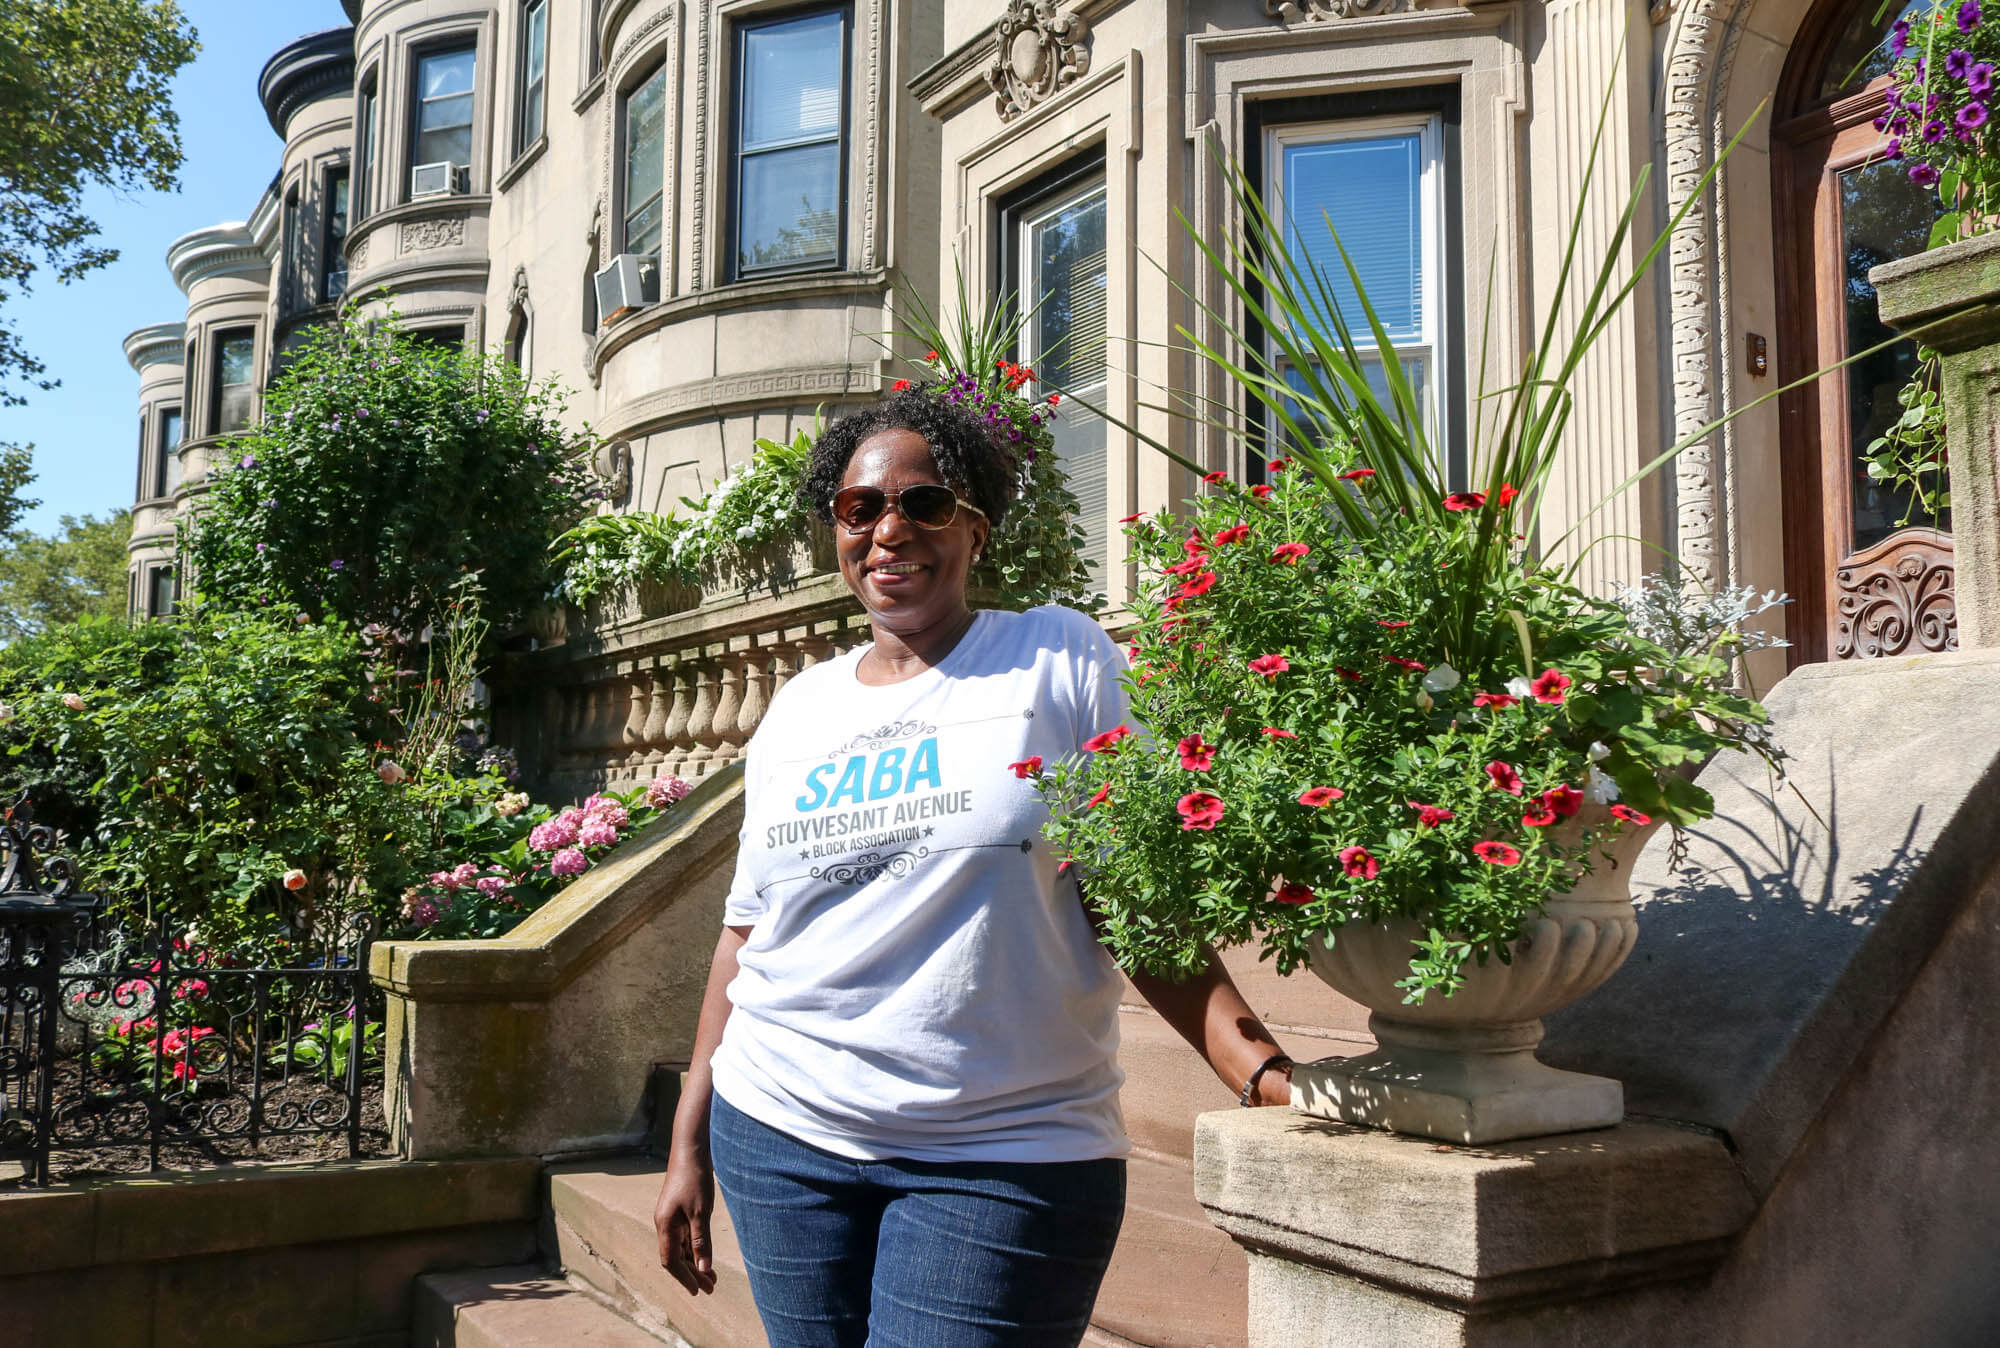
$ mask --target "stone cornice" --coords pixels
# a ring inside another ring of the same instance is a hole
[[[352,90],[355,68],[353,47],[354,27],[348,26],[316,32],[291,42],[271,57],[261,72],[258,85],[260,99],[274,130],[282,138],[287,135],[287,124],[292,114],[313,101]]]
[[[984,71],[993,58],[997,28],[997,19],[943,58],[914,76],[907,86],[927,112],[935,117],[942,117],[960,102],[986,89]]]
[[[142,373],[150,366],[161,364],[181,364],[184,359],[182,347],[185,336],[185,322],[177,321],[150,325],[133,331],[124,339],[123,349],[128,362],[136,372]]]
[[[174,241],[167,250],[167,263],[176,285],[185,294],[190,294],[194,286],[204,281],[224,277],[265,278],[270,263],[247,224],[240,222],[229,222],[194,231]]]

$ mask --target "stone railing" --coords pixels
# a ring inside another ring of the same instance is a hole
[[[542,624],[543,649],[509,657],[494,674],[494,736],[520,753],[526,778],[548,798],[576,797],[607,788],[623,789],[668,772],[694,781],[738,760],[775,694],[795,673],[867,639],[866,619],[837,572],[818,571],[763,591],[709,598],[653,586],[613,607],[595,605],[585,632],[563,632],[561,623]]]

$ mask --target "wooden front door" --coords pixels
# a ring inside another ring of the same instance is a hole
[[[1781,398],[1781,456],[1787,585],[1798,606],[1794,628],[1794,663],[1926,653],[1955,648],[1957,642],[1950,521],[1928,517],[1905,496],[1868,479],[1862,454],[1903,412],[1897,396],[1918,366],[1915,344],[1901,341]],[[1775,244],[1780,307],[1779,374],[1787,384],[1894,336],[1879,320],[1869,268],[1922,251],[1939,209],[1935,192],[1911,184],[1905,164],[1882,159],[1883,136],[1871,123],[1882,110],[1882,78],[1856,66],[1855,50],[1868,51],[1867,34],[1887,27],[1873,22],[1879,0],[1837,5],[1843,25],[1812,43],[1809,31],[1794,48],[1794,62],[1779,97],[1795,109],[1774,131]]]

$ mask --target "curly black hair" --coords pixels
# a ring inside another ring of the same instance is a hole
[[[832,523],[831,505],[853,454],[863,441],[880,431],[901,429],[916,433],[927,441],[941,478],[981,510],[997,530],[1017,493],[1015,457],[975,412],[945,394],[914,387],[858,409],[835,421],[816,441],[799,495],[800,504],[826,523]]]

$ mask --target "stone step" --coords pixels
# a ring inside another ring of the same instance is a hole
[[[533,1267],[511,1267],[432,1274],[417,1278],[410,1338],[411,1348],[646,1348],[681,1347],[678,1337],[651,1334],[573,1285]]]
[[[620,1313],[663,1339],[673,1333],[695,1348],[754,1348],[765,1343],[725,1207],[719,1203],[714,1234],[718,1285],[713,1295],[691,1297],[658,1265],[651,1216],[662,1173],[659,1163],[643,1157],[552,1167],[549,1179],[556,1259],[573,1280],[589,1288]],[[1188,1163],[1180,1158],[1137,1151],[1129,1161],[1127,1210],[1119,1243],[1094,1314],[1094,1343],[1162,1348],[1239,1348],[1246,1343],[1246,1261],[1239,1247],[1209,1222],[1195,1199]]]

